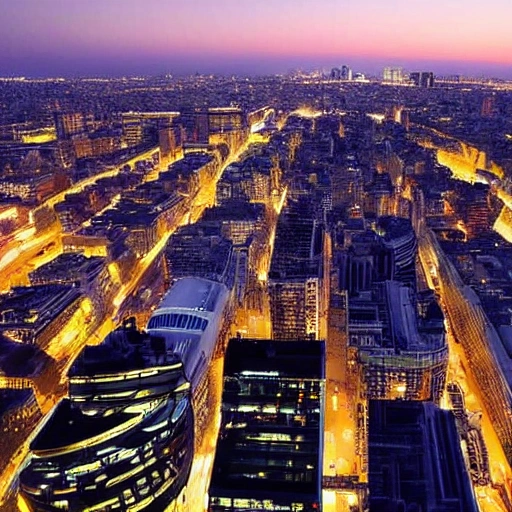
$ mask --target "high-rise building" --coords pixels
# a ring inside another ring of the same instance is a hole
[[[147,143],[151,142],[155,145],[159,143],[159,134],[160,130],[171,127],[175,118],[179,116],[179,112],[126,112],[121,114],[122,118],[123,136],[125,141],[128,146],[135,146],[145,142]]]
[[[221,107],[217,108],[208,108],[208,119],[209,133],[212,134],[229,132],[243,129],[246,123],[242,110],[238,107]]]
[[[489,117],[493,115],[494,114],[495,104],[495,96],[487,96],[483,98],[482,102],[481,113],[482,117]]]
[[[443,410],[428,402],[393,401],[373,400],[369,404],[369,480],[370,512],[422,511],[451,512],[476,512],[478,509],[466,468],[453,415],[450,411]]]
[[[372,182],[367,185],[366,189],[365,206],[364,210],[369,214],[373,214],[376,216],[384,216],[390,214],[391,210],[394,189],[392,180],[390,174],[387,172],[381,172],[375,171],[374,173]]]
[[[110,333],[100,345],[85,347],[69,371],[69,396],[60,401],[30,444],[31,456],[20,477],[20,492],[31,511],[53,510],[86,511],[113,509],[124,510],[163,510],[172,504],[175,511],[178,503],[183,503],[183,492],[189,476],[194,453],[194,418],[190,385],[186,379],[183,363],[179,356],[166,350],[165,338],[143,334],[136,330],[133,321],[127,321],[123,326]]]
[[[401,84],[403,81],[403,72],[401,67],[385,67],[383,71],[383,82],[393,84]]]
[[[341,68],[336,67],[331,69],[330,77],[331,79],[340,80],[349,80],[349,81],[353,79],[353,74],[352,70],[349,66],[345,65],[342,65]]]
[[[88,124],[91,120],[92,115],[86,115],[80,112],[72,113],[59,113],[55,114],[55,121],[58,140],[68,139],[76,135],[86,133]]]
[[[475,183],[469,191],[470,195],[465,197],[464,203],[464,219],[466,224],[468,235],[471,238],[475,237],[489,230],[490,220],[491,215],[488,203],[489,199],[489,185],[479,183]]]
[[[336,257],[336,264],[339,269],[338,277],[340,288],[346,290],[351,295],[357,295],[361,292],[367,292],[371,290],[374,283],[389,280],[398,281],[414,290],[416,286],[416,275],[417,241],[410,221],[404,218],[390,217],[382,217],[378,221],[375,231],[364,229],[364,225],[348,224],[344,232],[348,248],[339,251]],[[356,230],[351,229],[352,225],[360,228]]]
[[[363,177],[361,169],[348,161],[347,165],[335,171],[331,177],[332,200],[333,206],[342,206],[357,207],[362,205],[363,197]]]
[[[291,203],[282,213],[277,228],[275,246],[269,274],[269,289],[273,339],[321,339],[325,318],[326,299],[324,288],[324,249],[325,235],[323,226],[311,217],[306,200]]]
[[[433,72],[425,71],[415,72],[410,73],[409,77],[411,82],[415,85],[421,87],[429,88],[434,86],[434,76]]]
[[[225,355],[221,427],[209,492],[209,512],[227,512],[256,510],[316,512],[320,509],[324,418],[323,407],[325,383],[324,341],[292,341],[285,343],[269,340],[231,339]]]
[[[374,285],[371,290],[349,298],[349,346],[358,349],[355,364],[359,365],[368,398],[381,399],[430,400],[438,402],[442,395],[446,378],[446,372],[448,360],[448,350],[445,333],[443,313],[434,298],[423,309],[420,316],[413,289],[395,281],[386,281]]]
[[[377,232],[380,237],[380,242],[384,250],[377,259],[378,273],[380,279],[390,279],[399,281],[415,289],[416,276],[417,240],[410,220],[391,216],[380,217],[377,224]]]
[[[340,78],[343,80],[352,80],[352,76],[353,74],[352,70],[349,66],[345,65],[343,65],[341,69],[341,71]]]

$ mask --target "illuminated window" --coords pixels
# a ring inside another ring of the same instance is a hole
[[[125,504],[129,505],[130,504],[134,503],[136,501],[132,491],[130,490],[132,489],[127,489],[123,491],[123,497]]]
[[[58,501],[54,501],[52,504],[52,506],[58,509],[67,510],[69,510],[69,504],[68,500],[60,500]]]

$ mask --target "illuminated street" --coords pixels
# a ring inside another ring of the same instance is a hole
[[[70,188],[62,192],[51,197],[40,206],[44,207],[48,207],[52,208],[56,204],[63,201],[65,199],[65,195],[82,191],[87,187],[97,182],[99,179],[116,176],[120,173],[123,167],[127,165],[131,167],[138,161],[149,158],[158,151],[158,148],[152,148],[144,152],[134,156],[116,166],[112,169],[109,169],[73,184]]]
[[[27,272],[33,268],[49,261],[62,252],[60,236],[60,223],[54,223],[50,228],[41,233],[37,233],[35,227],[30,225],[17,231],[8,244],[0,249],[0,270],[3,276],[9,276],[0,282],[0,291],[7,291],[12,285],[27,285]],[[51,208],[64,200],[66,195],[78,192],[95,183],[100,179],[118,175],[125,165],[133,166],[138,161],[151,157],[157,149],[153,148],[125,161],[114,168],[82,180],[64,191],[51,197],[42,204],[40,208],[46,207]],[[34,261],[36,255],[43,256],[44,251],[44,258]]]
[[[220,408],[222,396],[223,382],[223,356],[213,359],[208,373],[208,392],[207,405],[209,413],[204,432],[200,444],[195,446],[195,453],[186,493],[186,512],[202,512],[207,510],[208,502],[207,495],[214,459],[221,417],[220,416]]]
[[[463,317],[459,317],[452,308],[456,302],[468,310],[468,315],[474,315],[470,304],[460,297],[461,292],[456,289],[458,285],[454,279],[450,280],[448,276],[455,272],[440,249],[432,234],[428,232],[420,238],[419,251],[420,259],[433,288],[440,294],[443,306],[448,313],[449,323],[448,337],[450,354],[448,376],[447,382],[453,381],[458,382],[464,392],[468,410],[473,412],[482,411],[482,431],[485,443],[489,452],[491,463],[491,477],[495,487],[479,487],[475,489],[481,508],[486,511],[497,510],[506,511],[510,509],[499,494],[503,492],[509,504],[512,494],[512,473],[490,417],[485,405],[488,401],[482,397],[485,393],[477,383],[473,374],[472,366],[468,362],[464,349],[469,341],[462,338],[457,339],[457,333],[461,332],[462,326],[459,322],[464,322]],[[438,282],[432,280],[432,276],[437,276]],[[482,336],[478,333],[470,336]]]
[[[60,235],[56,225],[52,230],[43,233],[34,237],[27,235],[28,240],[21,241],[4,253],[0,260],[0,270],[4,277],[0,283],[1,291],[7,291],[11,286],[16,285],[26,284],[28,271],[32,269],[33,260],[44,255],[44,261],[52,259],[62,251],[62,247],[60,241]]]
[[[347,346],[348,341],[345,334],[345,310],[331,310],[331,317],[326,346],[327,350],[326,357],[325,420],[323,471],[324,478],[323,507],[324,512],[350,512],[350,508],[358,504],[361,496],[347,484],[352,476],[356,482],[367,483],[367,470],[364,466],[365,441],[361,444],[366,429],[358,422],[366,416],[357,410],[364,406],[358,393],[356,376],[349,365]]]
[[[181,222],[174,225],[144,257],[137,261],[137,266],[131,273],[129,281],[121,284],[112,302],[112,309],[101,319],[94,318],[90,303],[79,309],[66,326],[47,348],[47,354],[57,361],[56,369],[46,368],[46,374],[51,375],[50,380],[44,374],[36,382],[36,391],[41,385],[44,394],[38,393],[37,397],[44,414],[48,413],[65,392],[66,375],[76,356],[86,343],[91,344],[100,343],[121,319],[119,315],[126,300],[138,289],[148,270],[161,254],[173,232],[182,224],[195,221],[200,218],[205,208],[213,204],[215,195],[217,181],[227,166],[238,158],[248,148],[248,141],[219,169],[216,179],[201,189],[199,194],[193,199],[190,208],[193,213],[192,219],[186,212]],[[6,252],[0,262],[2,269],[10,278],[4,285],[6,290],[14,284],[28,284],[27,274],[30,270],[49,261],[62,252],[59,234],[55,223],[53,229],[33,239],[33,227],[19,232],[15,238],[23,241],[19,246]],[[216,426],[213,431],[208,430],[198,450],[201,455],[196,458],[189,489],[201,489],[203,497],[200,506],[204,506],[204,494],[213,462],[213,455],[219,420],[207,424]],[[0,496],[12,498],[7,492],[18,474],[20,463],[27,457],[29,444],[34,437],[34,432],[18,450],[1,476]],[[222,370],[218,379],[210,381],[214,387],[209,396],[209,400],[213,400],[211,411],[218,415],[222,385]],[[83,328],[83,324],[97,325],[93,332]],[[186,494],[194,499],[198,495],[195,490]],[[190,510],[199,510],[196,503]],[[145,155],[134,157],[132,163]],[[63,198],[52,198],[56,203]]]
[[[222,7],[204,18],[194,7],[186,16],[149,2],[128,27],[133,5],[128,0],[113,22],[133,40],[119,50],[120,35],[105,22],[96,40],[106,62],[117,52],[120,58],[97,77],[83,72],[80,54],[59,59],[63,78],[19,76],[12,65],[0,79],[0,410],[0,510],[24,512],[52,510],[75,512],[226,512],[266,510],[276,512],[367,512],[452,509],[457,512],[512,512],[512,82],[505,76],[466,76],[446,63],[446,73],[432,61],[391,62],[382,69],[370,70],[342,56],[311,70],[285,57],[289,72],[259,76],[268,59],[252,60],[243,44],[262,39],[250,31],[259,13],[236,8],[226,26]],[[138,66],[148,51],[147,36],[162,33],[154,22],[173,18],[188,36],[155,43],[156,48],[173,48],[177,56],[148,77]],[[237,56],[222,65],[244,66],[249,72],[218,73],[210,47],[200,62],[183,49],[201,50],[199,31],[222,43],[224,29]],[[295,32],[307,42],[309,29],[339,18],[336,7],[316,5]],[[70,27],[106,21],[103,7],[95,12],[76,8]],[[266,15],[262,26],[303,15],[294,5],[285,16]],[[8,44],[20,31],[16,13],[9,13]],[[58,15],[45,5],[40,12],[43,21]],[[194,68],[190,75],[178,66],[178,60]],[[30,63],[29,55],[19,59],[20,71]],[[83,78],[71,78],[70,61]],[[58,22],[54,32],[66,43]],[[87,40],[90,30],[77,31]]]

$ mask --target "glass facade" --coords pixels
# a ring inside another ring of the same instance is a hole
[[[303,359],[299,346],[287,351],[291,357],[280,357],[279,349],[284,345],[302,345],[307,348],[316,348],[318,359],[309,354],[312,369],[323,365],[323,342],[280,342],[241,340],[231,340],[237,344],[247,343],[246,360],[240,362],[240,367],[233,372],[228,359],[224,379],[224,387],[222,405],[222,424],[210,491],[210,511],[215,512],[238,510],[278,510],[301,511],[319,510],[320,494],[324,382],[322,372],[315,376],[301,372],[301,365],[293,365],[293,357]],[[274,361],[268,370],[260,369],[257,360],[258,355],[252,351],[255,343],[276,349],[270,356]],[[248,369],[243,369],[244,361]]]

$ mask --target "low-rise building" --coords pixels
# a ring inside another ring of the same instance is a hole
[[[12,288],[10,292],[0,296],[0,332],[12,340],[23,343],[35,344],[44,349],[56,334],[62,331],[63,327],[80,305],[82,294],[79,288],[68,285],[46,285]]]

